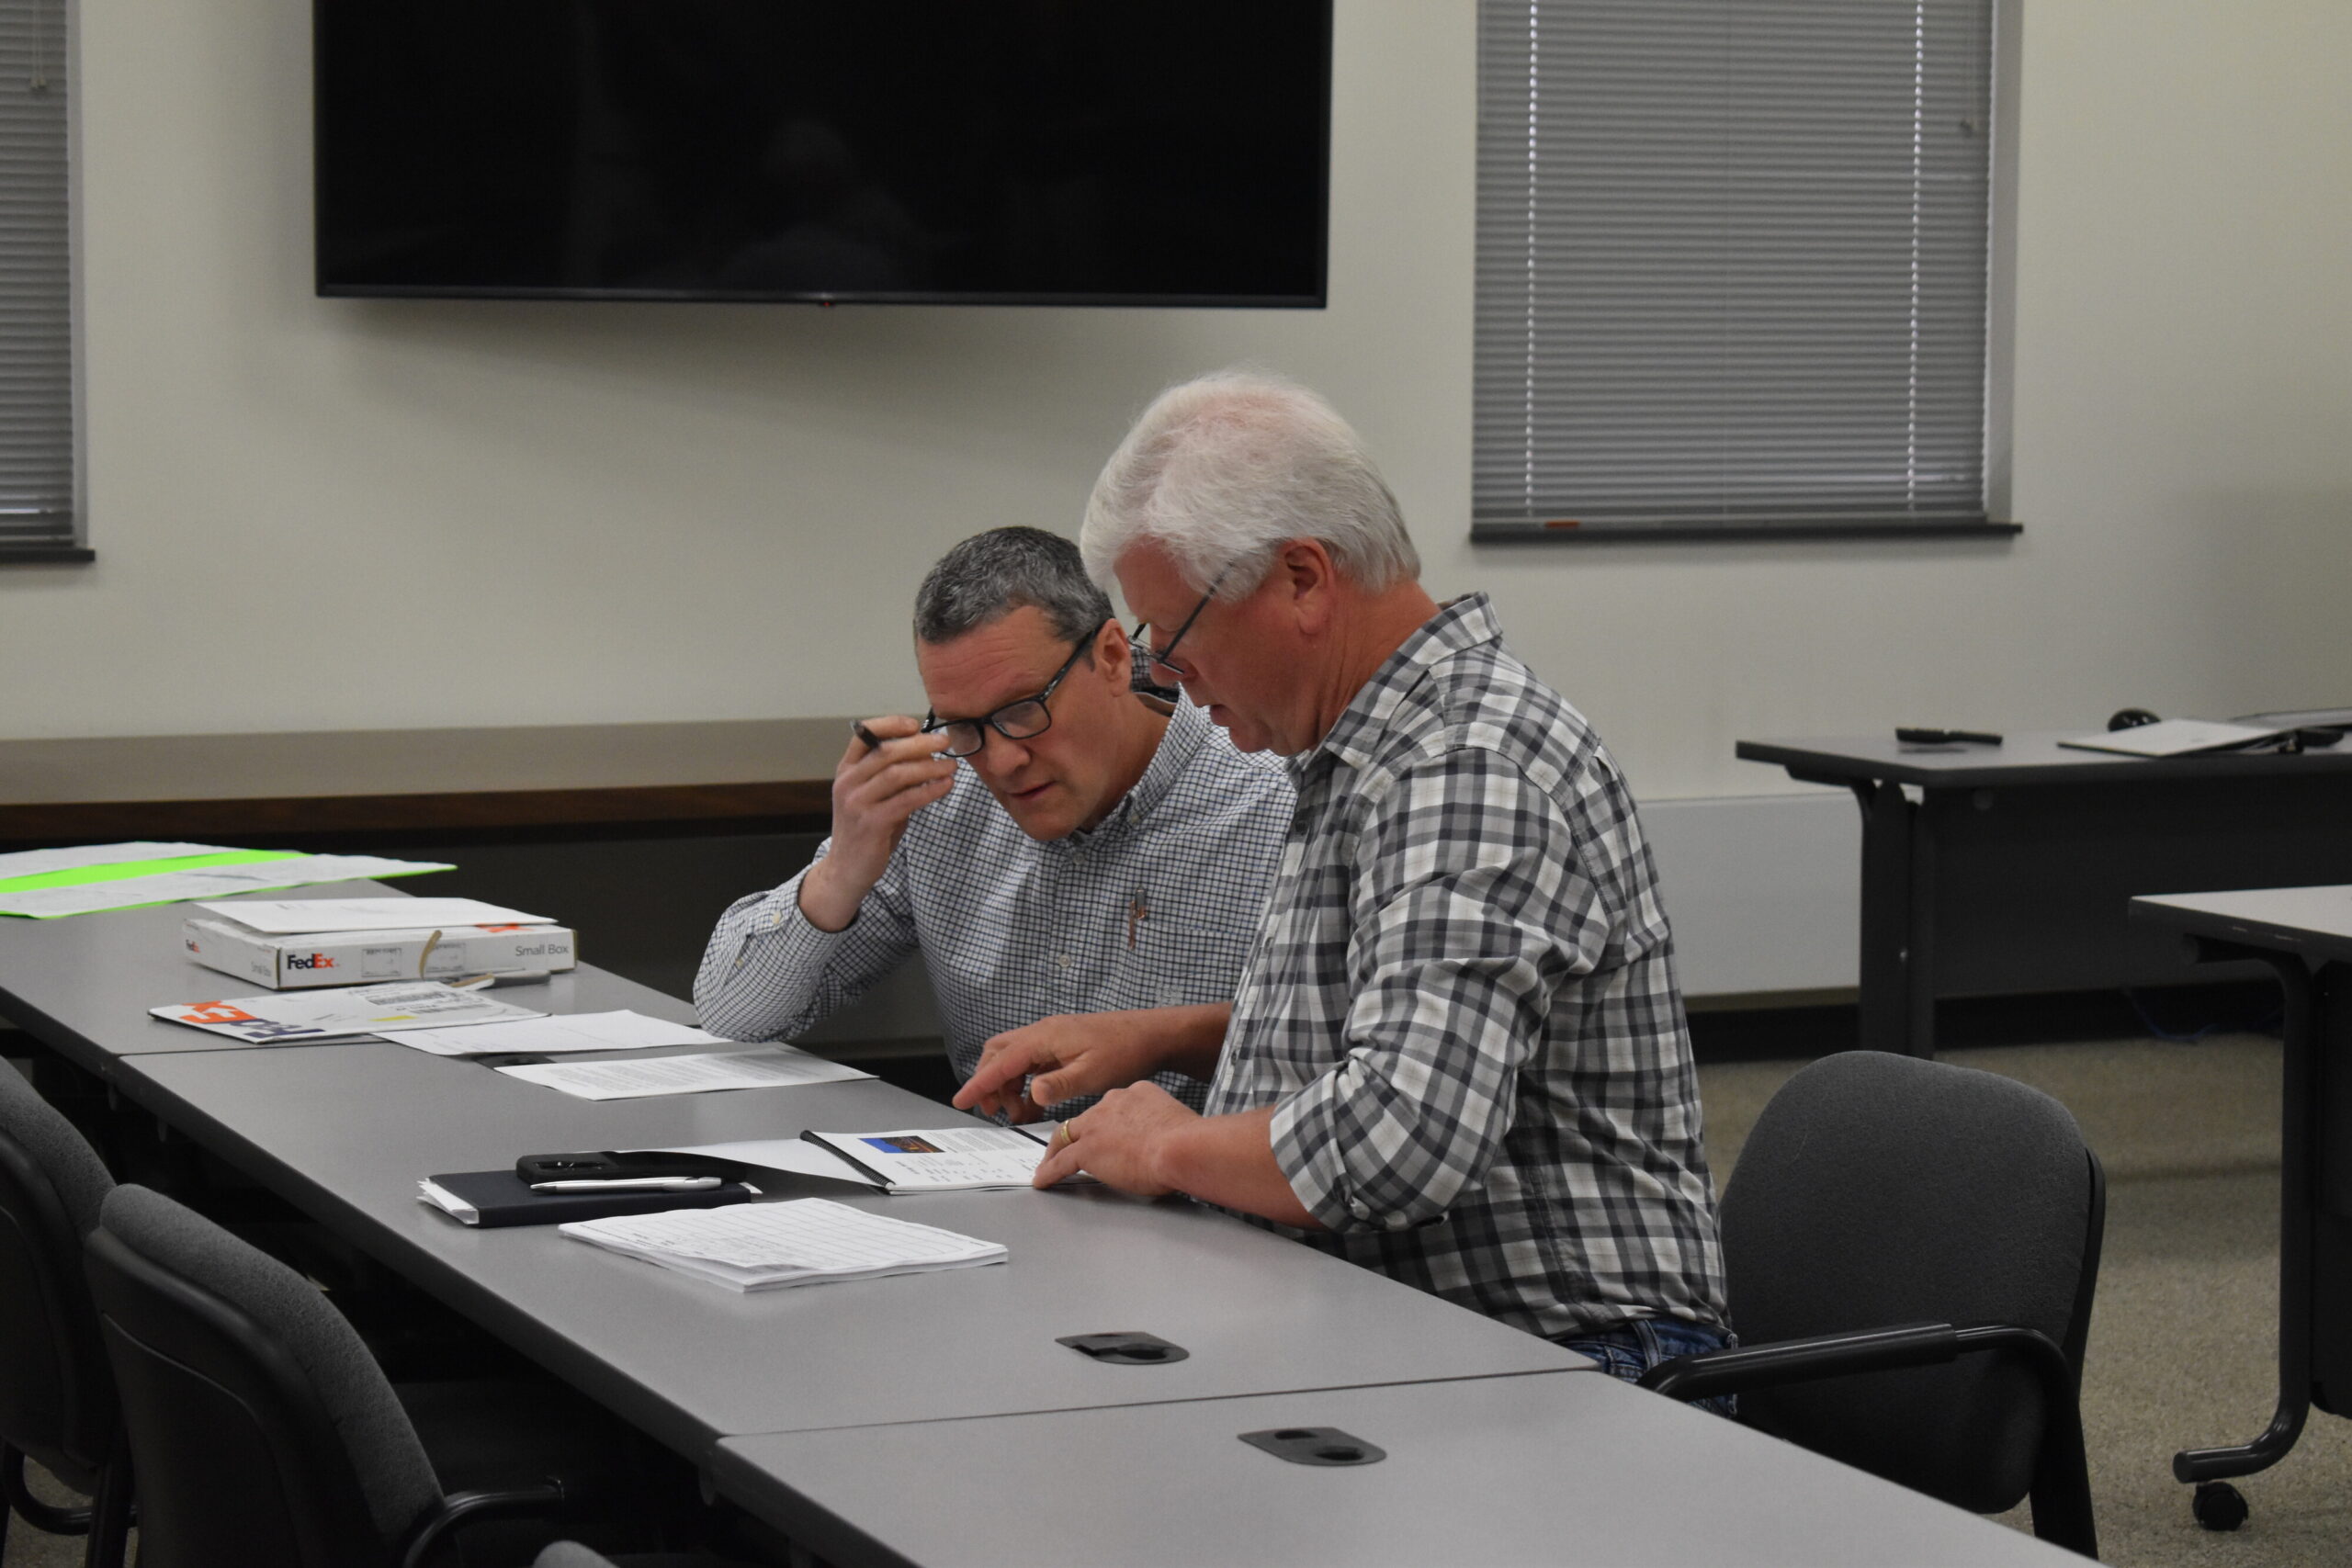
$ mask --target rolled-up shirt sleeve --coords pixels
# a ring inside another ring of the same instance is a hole
[[[1273,1154],[1302,1204],[1332,1231],[1398,1230],[1442,1220],[1460,1196],[1481,1186],[1513,1122],[1519,1070],[1541,1043],[1555,991],[1600,962],[1611,929],[1599,889],[1579,866],[1570,829],[1554,801],[1510,762],[1483,750],[1460,747],[1400,772],[1384,798],[1369,803],[1356,845],[1345,964],[1351,996],[1341,1059],[1278,1105],[1271,1127]]]
[[[860,997],[919,945],[896,856],[864,900],[853,923],[837,933],[820,931],[800,911],[797,894],[806,870],[771,892],[747,896],[729,907],[717,924],[695,978],[693,996],[701,1027],[733,1040],[784,1039],[803,1032]],[[830,851],[830,839],[818,851],[819,861]]]

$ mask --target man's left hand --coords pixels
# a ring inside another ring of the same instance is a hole
[[[1155,1084],[1145,1082],[1109,1091],[1101,1101],[1061,1127],[1032,1180],[1035,1187],[1048,1187],[1081,1171],[1116,1190],[1158,1198],[1176,1190],[1159,1175],[1159,1149],[1169,1135],[1200,1121],[1199,1115]]]

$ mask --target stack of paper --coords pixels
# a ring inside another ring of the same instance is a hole
[[[587,1100],[601,1100],[760,1088],[787,1087],[866,1078],[874,1075],[786,1046],[776,1046],[761,1051],[674,1056],[642,1060],[553,1063],[498,1067],[502,1073]]]
[[[153,1016],[250,1043],[315,1043],[372,1033],[387,1029],[414,1030],[541,1017],[538,1012],[436,982],[416,982],[163,1006],[149,1010]]]
[[[349,879],[393,877],[453,868],[447,863],[415,863],[363,855],[310,855],[286,851],[250,851],[187,843],[141,842],[0,854],[0,915],[46,919]]]
[[[871,1213],[818,1198],[571,1223],[558,1227],[565,1235],[743,1292],[993,1264],[1005,1261],[1010,1254],[1002,1245]]]

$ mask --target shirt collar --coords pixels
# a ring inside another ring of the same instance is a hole
[[[1208,739],[1213,727],[1204,709],[1180,696],[1173,705],[1167,727],[1149,763],[1134,786],[1093,829],[1075,830],[1064,842],[1080,844],[1113,829],[1142,820],[1167,795]]]
[[[1500,628],[1487,594],[1480,591],[1445,603],[1437,614],[1414,631],[1365,682],[1322,739],[1293,761],[1295,775],[1302,778],[1324,752],[1358,769],[1371,765],[1375,746],[1397,707],[1422,679],[1429,668],[1445,658],[1477,646],[1501,640]]]

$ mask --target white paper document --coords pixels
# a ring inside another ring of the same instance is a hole
[[[458,897],[393,897],[202,902],[199,907],[252,930],[268,934],[302,935],[345,931],[409,931],[442,927],[523,926],[554,924],[550,918],[521,912],[476,899]]]
[[[1028,1186],[1046,1151],[1046,1143],[1024,1129],[972,1123],[963,1127],[855,1134],[807,1133],[806,1136],[864,1171],[868,1180],[894,1193]]]
[[[804,1199],[569,1223],[557,1227],[565,1235],[704,1280],[746,1292],[1001,1263],[1010,1256],[1002,1245],[883,1216],[820,1199]]]
[[[162,903],[223,897],[232,894],[352,879],[379,878],[455,868],[447,863],[416,863],[364,855],[310,855],[53,887],[0,893],[0,915],[49,919]]]
[[[534,1017],[512,1021],[413,1031],[394,1029],[376,1031],[384,1038],[413,1048],[441,1055],[514,1054],[549,1055],[728,1043],[723,1038],[692,1027],[623,1010],[611,1012]]]
[[[479,1224],[480,1215],[477,1209],[429,1179],[420,1179],[417,1183],[419,1201],[435,1208],[468,1225]]]
[[[2067,748],[2148,757],[2165,757],[2231,749],[2264,740],[2286,732],[2277,728],[2185,719],[2147,724],[2119,730],[2061,739],[2057,744]]]
[[[232,852],[229,847],[179,842],[135,841],[121,843],[18,852],[0,854],[0,880],[151,860],[175,859]]]
[[[616,1061],[573,1062],[503,1066],[496,1071],[583,1099],[600,1100],[761,1088],[786,1087],[867,1078],[873,1075],[785,1045],[759,1051]]]
[[[543,1016],[535,1010],[492,1000],[478,992],[458,989],[438,982],[404,982],[320,991],[282,993],[225,1000],[161,1006],[149,1010],[153,1016],[250,1043],[331,1040],[374,1033],[384,1029],[413,1030]]]

